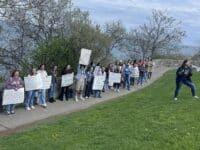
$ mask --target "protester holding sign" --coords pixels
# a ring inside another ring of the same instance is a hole
[[[178,100],[178,98],[177,98],[179,93],[180,87],[181,89],[182,84],[184,84],[190,88],[192,93],[192,95],[195,99],[199,99],[198,95],[197,97],[196,94],[196,89],[195,85],[192,81],[191,79],[192,73],[192,68],[191,68],[189,63],[188,60],[186,60],[182,63],[181,67],[179,67],[176,73],[176,88],[175,93],[174,100]]]
[[[58,66],[56,65],[54,65],[51,69],[50,73],[49,73],[52,77],[50,89],[48,91],[49,102],[52,103],[56,101],[55,98],[56,98],[57,84],[57,78],[58,70],[57,72]]]
[[[102,68],[99,63],[98,63],[94,70],[94,78],[97,76],[103,76]],[[101,92],[102,88],[101,90],[93,90],[94,92],[94,97],[97,98],[101,98]]]
[[[119,87],[120,89],[120,85],[121,83],[120,82],[116,83],[115,81],[114,86],[115,91],[119,93],[120,92]],[[114,71],[114,73],[120,73],[121,74],[122,73],[121,68],[119,65],[117,65]]]
[[[39,100],[38,103],[39,105],[45,108],[47,107],[46,100],[46,89],[40,89],[38,95]],[[48,74],[47,76],[47,73],[45,69],[45,65],[43,64],[42,63],[39,67],[39,70],[36,72],[41,75],[41,78],[47,78]]]
[[[65,94],[65,98],[68,102],[69,96],[69,90],[70,84],[69,86],[65,86],[61,87],[61,92],[59,98],[59,100],[63,101],[63,98]],[[63,70],[61,74],[63,77],[63,75],[67,75],[73,73],[73,70],[72,70],[70,65],[67,65]]]
[[[85,67],[87,66],[83,65],[79,65],[78,68],[76,78],[75,76],[76,82],[76,88],[75,101],[78,102],[78,96],[80,96],[80,99],[84,101],[85,99],[83,96],[83,92],[85,85],[86,74]]]
[[[32,109],[35,109],[34,105],[33,107],[34,99],[36,96],[36,94],[37,90],[30,90],[32,91],[27,91],[26,95],[25,104],[26,110],[28,110],[28,111]],[[32,68],[30,71],[29,75],[28,76],[28,77],[32,76],[36,76],[37,75],[37,71],[36,68]]]
[[[16,91],[21,88],[23,87],[23,82],[21,78],[20,79],[20,74],[19,70],[14,70],[12,73],[11,77],[7,80],[6,84],[5,89],[12,89]],[[14,114],[15,112],[15,104],[10,104],[6,106],[6,109],[7,115]]]

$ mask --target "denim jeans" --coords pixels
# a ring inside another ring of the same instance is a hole
[[[56,98],[57,86],[57,84],[56,83],[52,83],[49,90],[48,91],[48,98]]]
[[[46,104],[46,89],[40,89],[38,93],[39,103],[41,105]]]
[[[28,91],[26,95],[25,106],[28,107],[32,107],[33,106],[34,98],[36,95],[36,91],[34,90],[32,91]]]
[[[176,80],[176,84],[175,97],[177,97],[182,86],[182,84],[184,84],[190,88],[191,90],[192,96],[195,96],[196,94],[196,88],[194,83],[190,80],[184,79],[186,80]]]
[[[99,90],[94,90],[94,93],[95,97],[101,98],[101,91]]]
[[[145,74],[143,73],[141,73],[138,79],[138,83],[136,84],[140,85],[138,84],[143,85],[144,80],[145,78]]]
[[[13,112],[15,108],[16,105],[14,104],[9,104],[11,105],[6,105],[6,111],[9,112]]]
[[[130,89],[130,75],[125,75],[124,82],[125,86],[129,91]]]

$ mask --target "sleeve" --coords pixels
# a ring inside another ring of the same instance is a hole
[[[8,89],[12,89],[13,88],[12,83],[12,78],[10,77],[6,82],[5,88]]]

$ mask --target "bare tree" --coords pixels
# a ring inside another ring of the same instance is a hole
[[[143,57],[146,57],[146,55],[154,56],[157,54],[165,53],[169,53],[176,50],[177,46],[181,43],[182,39],[185,35],[185,31],[182,31],[180,27],[181,22],[177,21],[175,18],[168,16],[167,12],[159,11],[154,10],[150,19],[149,18],[149,22],[144,24],[140,26],[136,29],[131,31],[132,36],[135,37],[135,43],[141,50],[143,54]]]

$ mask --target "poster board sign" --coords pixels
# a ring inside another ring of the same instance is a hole
[[[13,89],[8,90],[4,90],[3,95],[3,101],[2,105],[17,104],[23,103],[24,101],[24,88],[21,88],[16,91]]]
[[[90,63],[90,59],[92,52],[92,50],[84,49],[85,48],[81,49],[81,54],[79,60],[79,64],[86,65],[88,65]]]
[[[72,85],[74,81],[74,73],[69,74],[63,75],[62,76],[61,83],[61,87],[64,87]]]
[[[93,84],[93,88],[91,89],[96,90],[102,90],[104,86],[105,78],[105,76],[95,76],[94,79]]]
[[[48,76],[46,77],[42,77],[42,85],[43,85],[42,89],[50,89],[51,84],[52,80],[52,76]]]
[[[30,91],[35,90],[42,89],[43,85],[41,76],[39,75],[41,74],[36,74],[38,75],[32,76],[24,77],[25,89],[25,91]]]
[[[113,86],[114,83],[121,83],[121,73],[116,73],[110,72],[109,75],[109,86]]]

